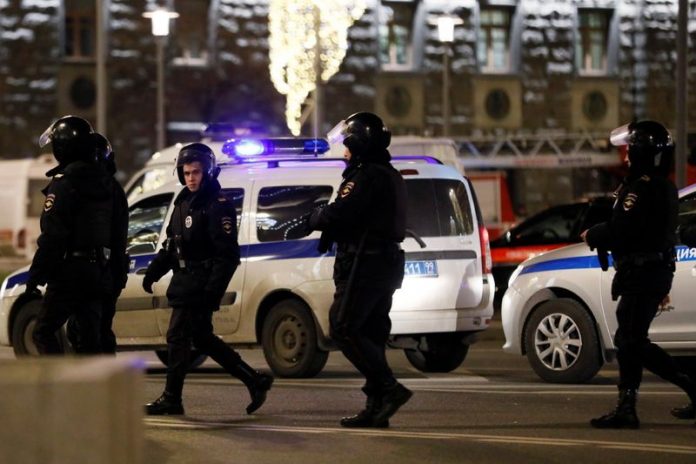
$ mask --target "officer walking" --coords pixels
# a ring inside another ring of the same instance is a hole
[[[696,384],[678,367],[673,358],[648,338],[648,330],[654,317],[668,301],[675,267],[674,248],[677,241],[678,197],[677,189],[667,176],[672,162],[674,146],[670,134],[664,126],[656,122],[646,120],[625,125],[611,132],[611,144],[618,146],[628,145],[627,158],[629,173],[615,192],[616,200],[611,219],[607,222],[596,225],[581,234],[584,240],[591,248],[610,250],[616,271],[612,284],[612,296],[615,300],[620,297],[616,313],[618,327],[614,338],[619,366],[618,404],[612,412],[591,420],[591,425],[596,428],[640,428],[635,408],[643,367],[684,390],[692,402],[696,401]]]
[[[116,309],[116,302],[127,281],[129,265],[129,258],[126,252],[128,225],[128,207],[127,198],[121,185],[115,179],[112,183],[113,207],[113,221],[111,242],[110,246],[111,256],[109,261],[112,277],[112,286],[110,291],[103,296],[100,328],[101,352],[105,354],[115,354],[117,345],[115,335],[112,329],[112,324]],[[107,138],[97,132],[93,136],[95,144],[97,161],[109,176],[113,177],[116,172],[115,155]],[[68,326],[68,337],[74,347],[81,343],[79,337],[79,321],[71,316]]]
[[[178,154],[176,165],[179,180],[185,187],[175,199],[175,207],[167,228],[167,240],[148,268],[143,280],[143,289],[152,294],[152,285],[171,269],[174,273],[167,290],[167,297],[173,308],[167,334],[169,362],[165,390],[158,399],[146,405],[148,415],[183,415],[182,393],[185,377],[190,364],[191,343],[218,363],[230,374],[240,379],[249,390],[251,402],[245,410],[250,415],[263,404],[274,379],[270,376],[257,372],[244,362],[237,353],[213,333],[212,318],[213,312],[218,310],[223,296],[240,260],[239,246],[237,240],[236,212],[234,206],[222,193],[217,177],[219,172],[213,151],[205,144],[193,143],[183,147]]]
[[[53,179],[44,192],[46,197],[40,221],[41,233],[37,241],[38,247],[30,268],[26,290],[27,294],[38,294],[37,286],[47,284],[46,292],[32,337],[41,354],[57,354],[63,351],[55,333],[72,316],[78,326],[76,353],[101,353],[101,335],[102,297],[112,289],[113,282],[110,264],[113,229],[113,179],[96,162],[94,133],[87,120],[73,116],[65,116],[50,125],[39,140],[42,147],[50,143],[58,166],[47,173]]]
[[[386,360],[385,349],[391,327],[389,315],[394,291],[401,286],[404,273],[404,254],[399,245],[405,237],[406,217],[406,187],[401,175],[390,164],[391,157],[387,149],[391,139],[391,134],[377,115],[364,111],[350,116],[331,130],[328,135],[330,143],[342,143],[346,148],[344,155],[348,165],[343,173],[343,179],[334,202],[313,212],[308,218],[308,230],[323,230],[320,251],[326,252],[332,241],[338,243],[333,276],[336,288],[329,315],[331,336],[346,357],[366,378],[363,390],[367,397],[365,408],[356,415],[343,418],[340,422],[343,427],[388,427],[390,417],[411,398],[412,392],[396,380]]]

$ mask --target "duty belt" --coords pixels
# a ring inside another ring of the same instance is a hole
[[[627,265],[638,266],[642,266],[648,264],[662,263],[667,264],[671,263],[673,259],[670,254],[659,252],[640,252],[636,253],[633,253],[614,259],[614,266],[616,270]]]
[[[92,261],[108,261],[110,258],[111,252],[110,248],[104,247],[88,250],[75,250],[66,252],[66,257],[85,259]]]

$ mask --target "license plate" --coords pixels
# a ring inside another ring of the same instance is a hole
[[[437,262],[432,260],[422,260],[420,261],[407,261],[405,264],[405,276],[430,277],[438,277]]]

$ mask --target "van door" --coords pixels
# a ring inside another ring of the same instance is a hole
[[[407,226],[423,239],[427,247],[421,250],[412,240],[406,239],[403,246],[406,251],[406,275],[403,287],[398,293],[399,309],[407,309],[412,311],[446,309],[457,309],[477,307],[482,303],[484,285],[483,279],[481,243],[473,196],[469,186],[459,179],[437,178],[406,178],[408,194],[408,217]]]
[[[167,214],[173,199],[173,193],[164,193],[145,198],[132,205],[129,209],[129,219],[127,243],[127,251],[130,256],[130,265],[127,283],[117,302],[116,313],[113,323],[113,329],[118,339],[119,344],[130,344],[127,338],[159,337],[160,333],[155,314],[155,297],[145,292],[142,287],[142,283],[145,271],[155,255],[157,248],[164,239]]]

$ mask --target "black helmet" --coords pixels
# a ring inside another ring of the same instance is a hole
[[[673,161],[674,145],[670,132],[661,124],[655,121],[646,120],[631,123],[613,130],[610,137],[611,143],[618,146],[623,145],[628,145],[628,158],[630,162],[630,170],[636,174],[649,174],[654,173],[667,175]]]
[[[114,155],[112,150],[112,146],[107,138],[101,134],[96,132],[92,134],[95,145],[95,150],[97,161],[102,164],[105,169],[111,174],[115,174],[116,170]]]
[[[179,180],[182,185],[186,184],[183,172],[183,165],[195,162],[201,163],[205,179],[213,179],[217,177],[219,170],[216,165],[216,158],[214,153],[210,147],[202,143],[191,143],[181,148],[176,160],[176,167]]]
[[[391,141],[391,133],[384,124],[380,117],[373,113],[367,112],[359,112],[353,114],[335,126],[328,134],[328,139],[330,143],[342,143],[350,150],[352,154],[364,159],[372,156],[377,156],[386,150]]]
[[[88,121],[79,117],[69,115],[60,118],[54,122],[44,131],[39,140],[39,145],[43,147],[51,143],[54,156],[60,165],[66,165],[78,160],[93,161],[95,157],[94,140],[91,135],[93,131],[92,127]]]

